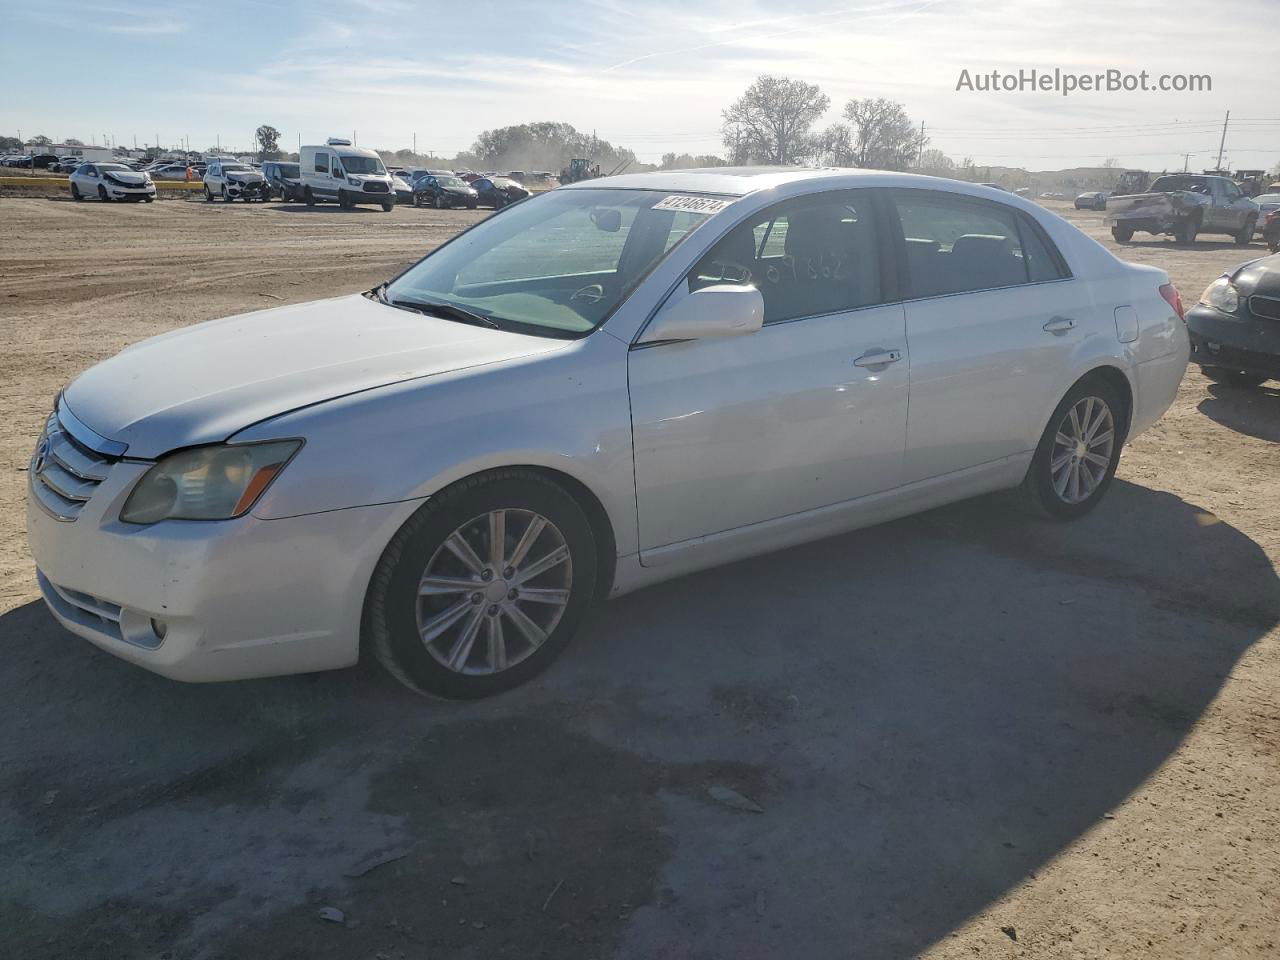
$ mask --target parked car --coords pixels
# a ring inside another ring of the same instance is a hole
[[[1280,192],[1273,193],[1265,193],[1253,198],[1259,209],[1259,218],[1258,226],[1259,232],[1262,232],[1268,215],[1272,213],[1280,210]]]
[[[392,188],[395,195],[397,204],[410,204],[414,202],[414,188],[406,178],[393,174],[391,177]]]
[[[334,201],[345,209],[361,204],[379,204],[386,213],[394,208],[396,201],[392,181],[379,154],[374,151],[355,147],[347,139],[331,138],[325,145],[305,145],[301,147],[300,158],[303,198],[309,207],[323,201]]]
[[[94,196],[101,200],[140,200],[150,203],[155,199],[156,188],[149,175],[143,172],[134,171],[120,163],[84,163],[68,176],[71,197],[77,201]]]
[[[195,170],[184,164],[168,164],[150,170],[150,174],[154,180],[175,181],[187,181],[189,168],[195,175]]]
[[[202,178],[206,201],[211,202],[218,196],[225,202],[231,202],[237,199],[246,201],[255,200],[264,202],[270,200],[270,192],[266,181],[262,174],[254,170],[247,164],[236,161],[214,161],[209,166]]]
[[[1008,487],[1049,517],[1078,518],[1103,500],[1125,442],[1151,425],[1174,400],[1189,354],[1180,298],[1163,270],[1122,262],[1063,220],[1027,200],[962,183],[887,172],[782,169],[766,173],[663,172],[597,179],[548,192],[481,222],[373,291],[182,327],[134,346],[78,376],[57,398],[28,469],[27,532],[44,601],[65,628],[136,664],[180,680],[221,680],[345,667],[370,654],[413,689],[445,697],[483,697],[528,680],[559,656],[593,601],[692,571]]]
[[[447,207],[464,206],[470,209],[475,209],[478,203],[478,193],[474,188],[455,176],[449,175],[427,175],[415,181],[413,192],[413,202],[416,207],[431,206],[442,209]]]
[[[73,157],[70,156],[58,158],[55,162],[50,163],[48,169],[52,172],[56,172],[69,174],[85,162],[83,157]]]
[[[33,168],[48,169],[51,164],[55,164],[60,160],[55,154],[38,154],[30,157],[30,163],[25,165]]]
[[[1262,230],[1262,236],[1269,250],[1273,253],[1280,251],[1280,209],[1266,214]]]
[[[497,210],[507,205],[531,196],[530,191],[514,181],[504,177],[482,177],[471,182],[470,187],[476,192],[478,205],[490,206]]]
[[[279,161],[269,161],[263,164],[262,174],[267,183],[270,195],[286,201],[302,201],[300,167],[298,163]]]
[[[1190,174],[1170,174],[1157,177],[1146,193],[1124,196],[1111,196],[1108,201],[1106,221],[1116,242],[1128,243],[1136,231],[1143,231],[1158,235],[1173,235],[1180,243],[1193,243],[1200,233],[1228,234],[1240,245],[1249,244],[1260,218],[1258,206],[1228,177]]]
[[[1106,210],[1107,206],[1107,194],[1102,191],[1092,191],[1079,194],[1075,199],[1074,204],[1074,209]]]
[[[1269,379],[1280,379],[1280,254],[1246,263],[1216,280],[1207,287],[1198,304],[1186,314],[1192,352],[1191,358],[1211,380],[1238,386],[1257,386]]]

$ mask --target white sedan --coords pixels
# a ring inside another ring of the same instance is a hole
[[[123,164],[106,162],[108,163],[84,163],[68,176],[72,198],[78,201],[95,196],[101,200],[140,200],[150,203],[156,198],[156,187],[147,173],[133,170]]]
[[[414,690],[456,699],[488,695],[529,679],[561,653],[590,604],[676,575],[1010,487],[1044,516],[1070,520],[1096,507],[1108,489],[1124,442],[1158,419],[1173,400],[1189,355],[1180,297],[1162,270],[1126,263],[1036,203],[959,182],[886,172],[759,169],[651,173],[586,181],[518,203],[454,238],[396,278],[366,293],[206,322],[143,342],[80,375],[57,399],[29,469],[28,533],[45,601],[62,625],[110,652],[175,679],[209,681],[338,668],[371,653]]]

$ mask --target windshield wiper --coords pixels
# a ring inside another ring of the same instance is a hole
[[[379,290],[378,295],[381,300],[391,306],[424,314],[438,316],[463,323],[495,329],[502,329],[501,325],[492,318],[445,301],[408,299],[400,298],[394,299],[387,297],[385,290]]]

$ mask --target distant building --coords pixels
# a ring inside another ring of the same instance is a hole
[[[24,145],[23,150],[26,155],[51,154],[61,157],[69,156],[80,157],[86,162],[106,162],[114,159],[115,153],[114,148],[89,145],[56,143],[41,145],[28,143]]]

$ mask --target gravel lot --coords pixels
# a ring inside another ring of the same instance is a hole
[[[369,288],[485,212],[206,205],[192,199],[142,206],[4,198],[0,211],[0,637],[7,654],[0,693],[0,941],[3,958],[656,958],[1273,957],[1280,954],[1280,482],[1280,390],[1232,391],[1189,371],[1174,409],[1128,449],[1107,502],[1082,522],[1064,526],[1030,523],[991,497],[688,578],[600,606],[566,657],[538,682],[493,701],[458,706],[414,699],[369,662],[334,674],[185,687],[127,666],[60,630],[39,604],[22,528],[26,458],[55,392],[79,371],[136,339],[207,318]],[[1221,270],[1266,251],[1212,240],[1185,249],[1164,241],[1132,244],[1123,255],[1167,268],[1189,302]],[[764,810],[746,812],[711,796],[712,787],[732,789]],[[1101,238],[1101,214],[1061,211]]]

